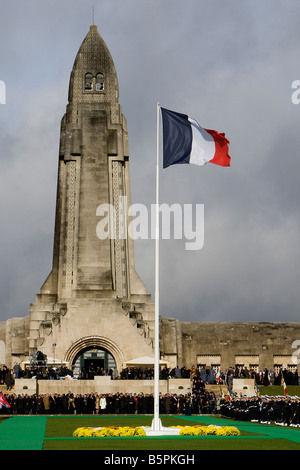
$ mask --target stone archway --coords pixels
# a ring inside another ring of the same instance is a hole
[[[79,353],[72,365],[73,376],[87,379],[89,378],[91,379],[95,376],[100,376],[107,373],[113,377],[115,376],[115,370],[117,369],[116,362],[113,356],[105,349],[96,347],[92,347],[84,350]]]
[[[75,342],[71,346],[67,351],[65,355],[65,360],[71,364],[72,364],[80,352],[90,348],[96,348],[103,349],[107,351],[112,355],[115,360],[117,368],[120,371],[124,362],[125,362],[125,358],[123,353],[116,343],[115,343],[108,338],[99,336],[87,336],[89,337],[84,337]]]

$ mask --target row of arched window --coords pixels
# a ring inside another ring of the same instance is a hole
[[[87,91],[93,91],[94,89],[97,91],[103,91],[104,89],[104,77],[102,73],[97,73],[95,77],[93,77],[92,73],[86,73],[85,75],[84,86],[84,90]]]

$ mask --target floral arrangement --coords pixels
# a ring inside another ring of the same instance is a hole
[[[107,427],[94,428],[90,427],[81,427],[75,430],[72,437],[123,437],[127,436],[131,437],[140,436],[146,436],[146,433],[144,429],[140,427],[120,427],[111,426]]]
[[[212,425],[206,426],[197,425],[193,426],[186,426],[181,428],[179,435],[191,435],[198,436],[202,435],[231,436],[236,436],[240,435],[240,431],[236,427],[232,426],[220,426]]]
[[[97,428],[87,427],[81,427],[76,429],[73,434],[73,437],[131,437],[146,436],[146,432],[144,428],[140,427],[121,427],[110,426],[106,427],[101,427]],[[235,426],[218,426],[212,425],[206,426],[197,425],[193,426],[175,426],[180,428],[179,436],[206,436],[210,435],[223,436],[236,436],[240,435],[240,431]]]

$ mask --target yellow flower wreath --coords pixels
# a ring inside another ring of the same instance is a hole
[[[107,427],[96,428],[88,427],[81,427],[76,429],[73,434],[73,437],[131,437],[146,436],[145,430],[141,427],[128,427],[130,426],[120,427],[111,426]],[[190,435],[193,436],[207,435],[228,436],[235,436],[240,435],[240,431],[235,426],[218,426],[210,425],[208,426],[197,425],[193,426],[174,426],[180,428],[179,435],[184,436]]]

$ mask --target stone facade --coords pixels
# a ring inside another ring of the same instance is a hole
[[[119,211],[121,204],[131,205],[130,189],[128,137],[126,122],[119,103],[118,80],[114,64],[109,51],[96,26],[92,25],[77,54],[71,74],[66,112],[62,119],[59,151],[56,212],[52,269],[30,309],[29,315],[23,318],[13,318],[0,324],[0,363],[5,363],[9,367],[30,359],[32,353],[37,350],[42,351],[48,357],[67,362],[71,366],[86,350],[106,350],[114,359],[116,368],[120,370],[125,362],[143,356],[154,357],[154,305],[135,269],[134,249],[132,238],[123,236],[122,231],[130,222],[121,218],[126,212]],[[169,361],[170,366],[182,365],[211,364],[224,370],[238,364],[261,368],[279,366],[298,367],[292,355],[295,351],[292,347],[294,341],[300,340],[300,323],[189,323],[170,318],[160,318],[160,349],[162,358]],[[96,230],[103,214],[98,212],[98,207],[111,204],[116,210],[114,237],[101,238]]]
[[[208,323],[180,322],[175,319],[164,319],[161,323],[161,340],[160,349],[162,357],[171,363],[188,364],[189,366],[198,364],[205,365],[211,365],[224,371],[230,367],[241,366],[251,367],[257,370],[264,369],[288,368],[299,371],[297,353],[300,343],[300,323],[258,322],[214,322]]]

